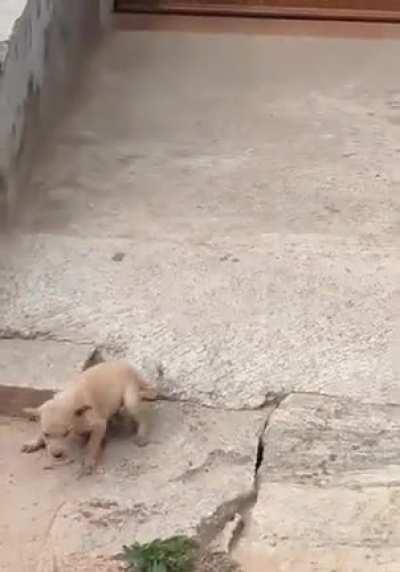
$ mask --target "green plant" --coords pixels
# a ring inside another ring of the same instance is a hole
[[[192,572],[194,569],[195,561],[197,554],[197,546],[194,541],[184,536],[176,536],[163,540],[158,539],[146,544],[142,544],[136,543],[128,547],[124,545],[123,559],[128,563],[129,569],[139,572]]]

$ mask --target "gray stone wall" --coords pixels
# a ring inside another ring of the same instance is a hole
[[[87,54],[108,24],[113,0],[27,0],[23,13],[15,23],[10,38],[0,42],[0,209],[4,226],[5,212],[11,219],[21,188],[25,186],[29,175],[33,152],[37,149],[51,124],[62,112],[66,97]]]

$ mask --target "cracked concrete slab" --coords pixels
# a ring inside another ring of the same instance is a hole
[[[268,480],[273,481],[276,473],[279,479],[302,483],[307,482],[324,485],[337,483],[353,474],[356,481],[357,471],[363,473],[380,467],[385,471],[389,466],[398,464],[400,451],[400,407],[375,404],[361,404],[350,399],[339,399],[315,395],[293,395],[286,398],[274,413],[273,421],[264,436],[265,450],[265,458],[262,474],[268,475]]]
[[[15,329],[25,336],[48,330],[53,338],[109,347],[144,369],[151,378],[156,376],[165,395],[228,408],[256,407],[263,403],[266,395],[296,391],[321,392],[374,402],[400,402],[400,391],[396,379],[391,352],[394,342],[393,294],[397,273],[397,249],[389,244],[382,245],[373,239],[261,234],[256,242],[244,239],[233,248],[239,263],[226,256],[233,246],[229,238],[189,245],[181,241],[148,241],[38,235],[21,236],[11,258],[4,249],[1,253],[0,330]],[[115,253],[123,254],[123,258],[115,259]]]
[[[395,516],[400,509],[400,408],[396,406],[365,405],[349,400],[307,395],[292,395],[287,398],[273,414],[264,437],[264,461],[259,470],[259,494],[237,551],[237,558],[247,560],[246,572],[261,570],[260,565],[269,566],[268,570],[283,572],[379,571],[390,572],[397,570],[400,556],[400,529]]]
[[[258,438],[268,412],[226,412],[182,404],[158,403],[153,410],[151,439],[148,447],[138,448],[130,435],[120,431],[111,435],[96,475],[77,480],[78,464],[55,466],[44,453],[33,455],[15,455],[16,450],[36,430],[33,423],[3,420],[0,424],[0,448],[4,454],[0,463],[0,481],[3,497],[0,519],[0,562],[4,562],[4,570],[17,570],[22,561],[31,570],[54,571],[54,561],[63,570],[80,555],[85,556],[82,560],[113,555],[121,550],[122,545],[183,532],[209,542],[225,523],[253,499],[255,492],[255,466]],[[79,460],[79,452],[72,448],[73,457]],[[17,526],[22,517],[24,526]],[[9,549],[18,546],[18,551]]]

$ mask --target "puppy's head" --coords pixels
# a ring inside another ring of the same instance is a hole
[[[56,397],[46,402],[39,407],[34,409],[30,408],[25,409],[25,412],[31,417],[39,420],[41,427],[41,432],[46,444],[46,448],[53,457],[58,458],[65,457],[67,452],[67,445],[66,440],[70,433],[73,427],[73,423],[74,411],[63,400]]]

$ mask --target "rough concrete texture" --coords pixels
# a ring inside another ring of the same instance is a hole
[[[96,476],[76,480],[77,464],[56,466],[44,454],[15,456],[15,450],[34,433],[36,425],[3,421],[0,425],[2,460],[0,475],[3,498],[0,522],[0,561],[4,570],[35,570],[38,564],[41,571],[63,569],[82,554],[88,559],[98,556],[109,556],[120,552],[122,545],[177,533],[184,533],[209,541],[235,514],[255,497],[255,463],[258,438],[267,412],[220,412],[186,405],[158,404],[153,411],[151,441],[146,448],[137,448],[130,435],[113,435],[106,448]]]
[[[398,569],[400,556],[400,531],[395,516],[400,509],[399,466],[400,407],[394,406],[362,405],[349,400],[306,395],[292,395],[286,399],[274,413],[264,436],[264,461],[259,471],[259,494],[248,525],[237,549],[237,557],[248,559],[246,570],[250,572],[261,570],[260,563],[272,571],[324,572],[377,571],[393,572]]]

